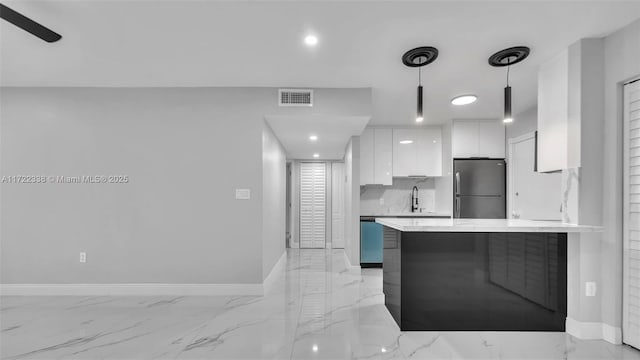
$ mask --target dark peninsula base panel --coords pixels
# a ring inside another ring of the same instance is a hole
[[[384,250],[384,289],[386,306],[402,330],[499,331],[565,331],[566,307],[566,261],[567,238],[565,233],[467,233],[401,232],[385,227]]]

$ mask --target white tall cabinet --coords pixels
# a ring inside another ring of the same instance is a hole
[[[442,132],[440,127],[427,127],[418,129],[402,128],[393,129],[393,177],[410,177],[414,176],[425,177],[437,177],[442,176]]]
[[[505,128],[504,123],[500,120],[454,120],[452,127],[452,154],[454,158],[470,158],[475,157],[505,159]]]
[[[393,150],[392,145],[392,129],[380,128],[366,128],[360,137],[360,185],[374,184],[387,185],[392,185],[392,154]]]

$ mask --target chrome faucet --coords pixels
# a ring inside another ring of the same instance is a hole
[[[418,190],[417,186],[414,186],[412,190],[411,197],[411,203],[412,205],[411,210],[412,212],[416,212],[418,209]]]

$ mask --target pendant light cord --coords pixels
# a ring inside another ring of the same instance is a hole
[[[418,67],[419,73],[419,86],[421,86],[421,71],[422,67]]]
[[[509,86],[509,77],[510,69],[510,65],[511,64],[507,65],[507,84],[505,85]]]

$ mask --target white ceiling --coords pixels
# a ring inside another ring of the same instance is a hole
[[[319,154],[318,160],[334,160],[343,158],[346,145],[351,137],[360,135],[369,121],[371,117],[357,116],[272,116],[266,116],[265,118],[280,141],[285,148],[289,159],[313,159],[313,153]],[[315,142],[309,139],[309,135],[315,135],[319,138]]]
[[[58,0],[38,1],[12,0],[4,3],[63,34],[61,42],[48,44],[4,22],[0,26],[0,86],[239,86],[300,87],[373,87],[373,124],[414,124],[417,70],[404,67],[399,59],[405,51],[417,46],[430,45],[441,49],[438,60],[424,69],[426,124],[443,122],[453,118],[497,118],[501,115],[505,70],[488,67],[487,59],[493,52],[514,45],[531,46],[533,55],[511,70],[515,114],[536,104],[536,73],[539,65],[573,42],[585,37],[602,37],[640,17],[640,2],[606,1],[473,1],[469,2],[449,1],[281,1],[67,1]],[[452,96],[472,92],[480,97],[474,105],[455,109],[449,102]],[[321,40],[316,48],[311,49],[303,45],[303,36],[314,32]]]

